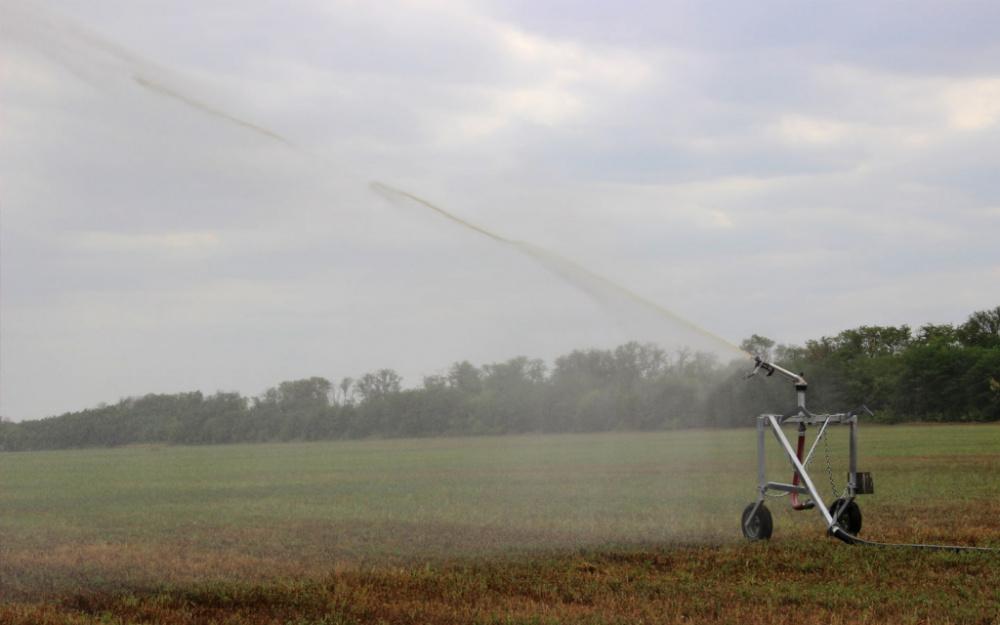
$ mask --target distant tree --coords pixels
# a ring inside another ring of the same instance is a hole
[[[449,385],[454,388],[467,395],[478,395],[482,390],[482,372],[468,361],[464,361],[453,364],[450,369],[447,377]]]
[[[837,351],[848,357],[858,356],[872,358],[902,353],[909,344],[911,339],[911,330],[907,325],[897,327],[891,326],[865,326],[841,332],[834,340]]]
[[[533,384],[541,383],[544,379],[544,363],[537,360],[530,360],[526,357],[520,356],[501,363],[488,364],[483,366],[483,386],[487,389],[495,392],[502,393],[521,390]]]
[[[649,380],[663,374],[669,362],[668,354],[661,348],[652,344],[643,344],[633,341],[616,348],[613,353],[613,357],[616,376],[621,384],[631,385],[643,380]]]
[[[974,348],[975,360],[964,373],[963,384],[967,405],[966,413],[970,419],[983,421],[988,420],[992,421],[1000,420],[1000,348]]]
[[[615,364],[613,355],[605,350],[589,349],[591,350],[575,350],[569,354],[557,358],[553,372],[553,380],[558,384],[583,385],[599,386],[613,380],[615,376]]]
[[[425,375],[423,378],[423,389],[429,391],[439,390],[448,388],[448,380],[446,376],[434,374],[435,375]]]
[[[354,384],[354,379],[350,377],[345,377],[340,380],[339,386],[342,405],[349,405],[352,401],[352,388]]]
[[[793,368],[799,368],[801,363],[806,362],[808,351],[806,347],[793,345],[777,344],[772,350],[772,354],[773,362],[781,363],[785,363]]]
[[[291,411],[325,409],[330,405],[330,395],[333,387],[330,381],[321,377],[313,377],[305,379],[282,382],[277,389],[277,400],[284,411]]]
[[[355,393],[363,402],[369,402],[399,392],[401,388],[402,378],[393,369],[380,369],[374,372],[366,373],[358,379],[354,386]]]
[[[203,416],[200,435],[197,437],[203,442],[214,444],[236,442],[240,441],[243,428],[248,415],[248,400],[237,393],[226,393],[220,392],[204,399],[201,409]]]
[[[484,433],[524,432],[537,429],[542,398],[541,393],[546,379],[544,362],[521,356],[499,363],[487,364],[482,367],[482,384],[483,390],[475,405],[474,420]]]
[[[23,436],[23,430],[19,425],[14,423],[9,418],[0,418],[0,452],[5,451],[14,451],[23,449],[24,445]]]
[[[803,349],[804,360],[808,362],[820,362],[832,356],[836,350],[835,342],[833,338],[824,336],[819,339],[811,339],[807,340]]]
[[[746,382],[746,362],[721,363],[710,355],[685,349],[669,354],[654,345],[630,342],[611,349],[579,349],[556,358],[551,369],[542,360],[519,357],[478,367],[467,361],[454,363],[444,375],[426,375],[420,388],[403,390],[401,376],[387,368],[333,383],[321,376],[283,382],[249,400],[236,393],[149,394],[41,420],[16,423],[0,418],[0,451],[164,442],[190,444],[341,438],[416,436],[552,431],[650,430],[675,427],[748,425],[757,413],[788,410],[794,398],[788,385],[768,382],[762,377]],[[884,420],[1000,420],[1000,307],[974,313],[960,326],[925,324],[913,333],[908,326],[863,326],[797,345],[776,345],[771,339],[755,334],[743,342],[743,348],[778,362],[809,379],[810,407],[817,411],[840,411],[866,402]]]
[[[942,343],[950,345],[955,344],[958,340],[958,335],[955,327],[950,324],[932,324],[928,323],[920,327],[914,340],[916,344]]]
[[[969,319],[956,330],[957,339],[965,346],[993,348],[1000,347],[1000,305],[994,309],[976,312],[970,315]]]
[[[687,375],[698,379],[707,382],[715,378],[714,372],[719,366],[719,361],[718,356],[712,353],[704,352],[695,352],[694,357],[687,363],[683,372]]]
[[[775,341],[769,338],[755,334],[754,333],[752,336],[746,339],[740,344],[740,348],[744,351],[754,356],[759,357],[766,361],[771,361],[773,355],[772,350],[775,345]]]

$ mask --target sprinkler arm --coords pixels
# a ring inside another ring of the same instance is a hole
[[[747,375],[748,378],[754,376],[761,370],[765,371],[768,376],[778,373],[791,381],[795,387],[797,398],[797,406],[800,411],[805,411],[805,397],[808,384],[801,374],[796,374],[780,366],[764,360],[759,356],[754,357],[755,366],[751,373]]]
[[[795,385],[797,389],[801,386],[803,391],[809,385],[802,376],[794,373],[778,365],[766,361],[758,356],[754,356],[755,366],[753,370],[747,377],[753,376],[760,370],[766,371],[768,377],[776,373],[778,373],[792,381]]]

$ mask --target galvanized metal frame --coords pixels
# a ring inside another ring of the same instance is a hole
[[[809,495],[820,513],[828,530],[832,533],[837,525],[835,520],[846,505],[855,498],[857,485],[857,438],[858,418],[856,413],[816,414],[809,413],[804,406],[804,392],[799,396],[800,404],[793,412],[786,415],[764,414],[757,417],[758,487],[758,497],[747,519],[752,519],[769,491],[805,494]],[[849,473],[841,507],[831,513],[806,468],[822,437],[827,436],[829,425],[849,425]],[[767,480],[766,461],[766,432],[769,428],[790,462],[793,470],[802,481],[802,485]],[[805,459],[800,461],[791,443],[781,427],[785,423],[812,425],[822,425]]]

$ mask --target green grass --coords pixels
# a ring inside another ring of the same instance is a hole
[[[316,609],[280,609],[275,621],[257,620],[235,608],[175,622],[237,622],[321,622],[319,617],[428,623],[463,606],[479,606],[459,621],[505,622],[544,622],[547,614],[562,621],[601,622],[628,615],[671,622],[687,611],[708,620],[738,622],[778,613],[786,601],[828,616],[867,600],[869,620],[887,605],[900,623],[931,614],[971,623],[999,601],[1000,558],[852,549],[826,538],[817,511],[792,513],[783,498],[768,503],[775,516],[775,536],[767,546],[743,544],[738,525],[741,509],[755,497],[755,434],[750,430],[734,430],[344,442],[200,447],[157,447],[0,454],[0,596],[10,603],[0,622],[45,622],[72,622],[71,618],[121,618],[133,605],[176,616],[186,595],[253,594],[256,615],[262,592],[284,607],[290,593]],[[873,471],[877,493],[860,498],[866,538],[892,541],[915,540],[1000,546],[1000,427],[991,425],[863,427],[859,469]],[[846,470],[846,431],[836,431],[830,444],[838,487]],[[790,479],[788,466],[769,440],[771,479]],[[816,482],[828,491],[822,447],[811,469]],[[334,609],[331,583],[342,585],[352,609]],[[942,593],[968,597],[943,613]],[[780,590],[789,583],[794,591],[789,599]],[[424,618],[404,618],[407,608]]]

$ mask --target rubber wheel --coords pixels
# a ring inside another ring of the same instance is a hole
[[[861,530],[862,526],[862,514],[860,508],[854,500],[850,500],[839,516],[834,519],[837,525],[851,535],[857,536]],[[836,514],[836,510],[843,504],[844,499],[837,499],[831,505],[829,510],[832,515]]]
[[[744,537],[751,541],[766,540],[771,537],[773,529],[773,522],[771,513],[764,504],[751,503],[743,510],[741,527]],[[755,513],[753,512],[755,507],[757,508]],[[753,513],[752,518],[749,516]]]

